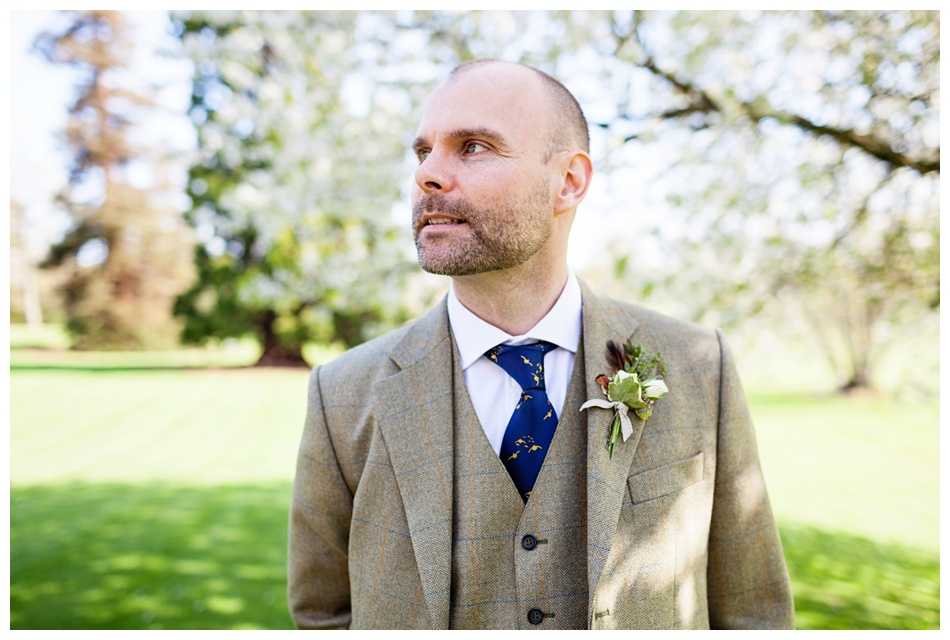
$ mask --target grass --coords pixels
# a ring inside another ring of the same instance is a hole
[[[292,629],[285,598],[286,524],[291,487],[288,481],[245,485],[198,487],[156,483],[136,484],[68,484],[13,488],[11,496],[11,562],[10,621],[12,629]]]
[[[12,628],[195,629],[290,628],[285,599],[286,522],[295,457],[306,406],[307,371],[242,368],[201,368],[252,362],[256,355],[247,345],[232,344],[223,349],[144,354],[80,354],[49,349],[50,344],[11,330],[11,398],[10,607]],[[823,397],[809,391],[774,393],[756,387],[750,395],[763,466],[781,530],[794,591],[799,629],[939,628],[938,401],[903,404],[874,399]],[[332,352],[316,351],[315,360],[330,358]]]
[[[168,481],[202,485],[291,479],[306,407],[308,373],[304,370],[263,369],[177,370],[92,370],[83,368],[40,371],[13,367],[11,378],[11,481],[14,485],[70,482],[139,482]]]
[[[838,531],[831,532],[815,527],[789,524],[780,520],[780,529],[795,600],[797,629],[940,629],[939,591],[940,577],[939,554],[903,545],[882,543]]]
[[[161,483],[133,484],[68,484],[14,488],[11,497],[11,629],[286,629],[292,627],[285,603],[286,523],[290,482],[271,482],[262,484],[198,487]],[[885,545],[855,536],[808,527],[782,525],[782,535],[796,599],[797,623],[803,629],[931,629],[939,627],[939,564],[936,556],[897,545]]]
[[[812,397],[754,394],[749,397],[756,426],[760,455],[772,504],[784,521],[816,526],[826,531],[848,533],[883,542],[907,544],[937,553],[939,546],[939,408],[937,402],[907,405],[872,398]]]

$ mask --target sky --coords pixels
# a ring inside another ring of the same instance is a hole
[[[47,237],[54,228],[62,225],[62,218],[54,215],[50,199],[66,181],[66,156],[57,143],[54,132],[62,129],[65,123],[66,110],[71,94],[71,75],[66,69],[56,69],[28,50],[35,36],[53,17],[52,12],[10,12],[10,140],[10,197],[26,208],[31,219],[42,217],[49,222],[41,235]]]
[[[45,29],[58,29],[63,18],[52,11],[12,11],[10,15],[10,197],[24,206],[30,230],[30,251],[35,258],[41,257],[47,245],[60,237],[69,221],[54,203],[55,194],[67,183],[69,158],[61,134],[66,124],[69,105],[75,98],[76,72],[67,67],[51,63],[29,49],[37,35]],[[150,117],[149,126],[138,130],[138,136],[144,145],[162,144],[172,153],[183,154],[194,145],[194,134],[185,112],[189,101],[190,63],[155,53],[159,49],[174,50],[178,40],[165,33],[166,11],[137,11],[126,13],[133,25],[136,44],[127,79],[131,86],[155,85],[159,111]],[[181,159],[172,176],[181,184],[185,176],[185,157]]]

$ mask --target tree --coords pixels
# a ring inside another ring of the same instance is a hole
[[[11,199],[10,206],[10,251],[11,257],[10,274],[11,296],[11,316],[16,316],[30,326],[41,326],[43,322],[43,315],[38,277],[36,271],[36,265],[29,255],[23,208],[19,202]]]
[[[424,11],[302,14],[227,13],[183,15],[182,35],[198,64],[193,113],[206,154],[192,172],[193,222],[204,235],[197,259],[203,282],[180,300],[191,339],[256,332],[264,344],[286,345],[293,360],[303,339],[337,335],[348,346],[391,324],[379,306],[366,305],[385,290],[398,299],[400,277],[387,287],[368,288],[372,274],[399,274],[397,252],[365,269],[365,230],[391,228],[391,203],[408,197],[392,186],[409,171],[398,157],[416,123],[414,110],[435,81],[457,63],[479,56],[532,63],[565,81],[588,109],[598,168],[619,213],[584,212],[610,230],[619,288],[645,299],[665,294],[676,312],[705,323],[726,325],[751,315],[775,313],[789,300],[811,322],[846,389],[868,386],[889,324],[938,306],[939,20],[934,12],[466,12]],[[362,170],[361,190],[339,189]],[[365,140],[373,140],[372,173],[366,167]],[[333,230],[345,227],[361,232],[345,239]],[[317,256],[306,266],[296,255]],[[350,283],[330,276],[351,273]]]
[[[620,69],[624,87],[632,87],[613,120],[599,123],[623,146],[669,154],[677,160],[664,182],[687,230],[661,272],[662,281],[696,303],[694,317],[726,321],[770,308],[782,292],[794,294],[831,364],[843,374],[843,390],[868,388],[887,326],[916,310],[939,307],[939,16],[934,12],[688,12],[666,13],[614,12],[609,15],[610,37],[601,40],[617,59],[629,64],[639,75]],[[633,279],[649,280],[641,271]]]
[[[155,169],[147,153],[135,147],[130,134],[136,112],[151,105],[149,97],[124,87],[121,73],[132,51],[131,34],[121,13],[106,11],[69,12],[69,23],[63,31],[42,33],[35,42],[36,49],[54,63],[74,66],[80,74],[76,101],[72,105],[65,135],[73,159],[69,184],[59,198],[74,219],[74,225],[61,242],[52,247],[45,266],[62,266],[70,271],[63,289],[68,328],[74,338],[74,347],[83,349],[140,348],[170,345],[174,340],[171,313],[172,300],[189,273],[188,263],[181,259],[181,248],[187,241],[175,212],[153,202],[154,194],[133,184],[132,172],[147,168]]]
[[[301,350],[306,341],[317,340],[352,346],[407,319],[402,297],[404,277],[410,267],[408,228],[395,225],[393,205],[401,199],[400,183],[405,175],[407,120],[412,105],[391,77],[377,78],[386,56],[382,46],[364,33],[375,17],[346,12],[197,12],[176,14],[177,31],[195,65],[191,114],[199,137],[199,157],[191,168],[188,192],[193,204],[188,216],[201,241],[194,254],[199,281],[179,298],[175,309],[185,320],[183,340],[197,343],[216,338],[253,334],[264,348],[258,365],[305,365]]]

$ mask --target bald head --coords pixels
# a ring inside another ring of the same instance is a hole
[[[566,87],[559,81],[546,73],[528,65],[490,59],[477,59],[455,66],[446,82],[472,71],[491,65],[508,65],[529,71],[539,81],[547,99],[549,107],[549,142],[546,146],[543,161],[546,162],[556,151],[579,149],[589,154],[589,137],[588,124],[579,103]]]
[[[566,277],[566,251],[573,214],[586,193],[593,170],[587,150],[586,124],[577,103],[560,84],[528,66],[492,61],[482,61],[461,66],[434,90],[425,107],[413,145],[418,161],[412,195],[414,232],[422,267],[431,272],[461,278],[498,272],[532,274],[532,278],[547,278],[552,289],[562,287]]]

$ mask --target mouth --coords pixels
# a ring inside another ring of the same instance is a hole
[[[447,226],[465,224],[467,221],[439,214],[430,214],[424,216],[422,220],[422,227],[441,226]]]
[[[413,227],[414,233],[417,237],[421,234],[431,234],[435,237],[453,237],[455,233],[465,230],[470,226],[469,215],[470,208],[463,199],[450,200],[441,194],[426,195],[422,194],[413,203]]]

